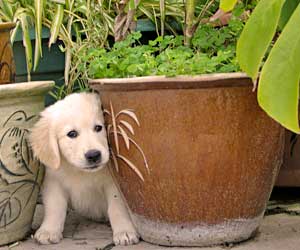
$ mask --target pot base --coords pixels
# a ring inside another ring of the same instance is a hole
[[[4,245],[6,245],[13,242],[16,242],[23,239],[27,235],[31,228],[31,224],[28,224],[24,226],[19,228],[13,228],[12,230],[8,230],[4,232],[0,232],[0,247]]]
[[[137,229],[143,240],[152,243],[160,245],[171,246],[209,246],[227,243],[241,242],[250,238],[255,235],[263,217],[263,214],[257,217],[249,219],[237,219],[229,220],[220,224],[212,225],[192,223],[188,224],[175,224],[171,223],[157,222],[136,214],[132,214],[132,218]]]

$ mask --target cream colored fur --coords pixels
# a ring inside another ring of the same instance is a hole
[[[54,104],[41,113],[41,117],[34,127],[31,132],[30,139],[33,151],[35,155],[46,167],[46,174],[42,189],[42,194],[45,213],[42,224],[33,237],[40,243],[45,244],[58,243],[62,238],[66,214],[68,205],[84,216],[97,220],[107,218],[110,220],[113,232],[113,240],[116,245],[124,245],[133,244],[138,242],[138,235],[134,227],[118,190],[106,165],[109,159],[109,151],[100,100],[95,94],[82,93],[69,95],[65,99]],[[85,155],[89,150],[99,150],[101,153],[101,162],[96,164],[97,169],[88,169],[92,166],[87,162]],[[74,129],[79,135],[75,138],[69,138],[68,133]],[[103,126],[100,132],[95,131],[96,124]]]

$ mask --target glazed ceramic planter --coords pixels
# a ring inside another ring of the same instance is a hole
[[[13,56],[13,52],[10,41],[10,31],[15,27],[15,23],[0,23],[0,84],[6,84],[12,82],[14,82],[15,78],[15,66]]]
[[[285,135],[285,147],[283,160],[283,164],[276,182],[276,186],[293,187],[300,187],[300,153],[299,155],[300,149],[300,141],[293,132],[286,130]]]
[[[284,130],[260,109],[256,100],[256,94],[252,92],[252,83],[244,74],[234,73],[186,77],[167,78],[163,77],[146,77],[127,79],[102,79],[90,81],[90,86],[99,92],[106,112],[106,117],[114,158],[117,163],[113,171],[130,209],[133,220],[142,238],[146,241],[157,244],[173,246],[205,246],[245,240],[254,235],[260,223],[282,160],[284,137]]]
[[[27,137],[30,129],[38,118],[38,114],[44,107],[44,96],[52,87],[55,82],[50,81],[34,82],[0,85],[0,180],[0,246],[8,243],[22,239],[30,230],[37,198],[44,172],[43,168],[38,162],[33,159],[32,151],[30,149]]]

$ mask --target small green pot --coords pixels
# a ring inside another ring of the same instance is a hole
[[[44,96],[54,85],[54,81],[42,81],[38,82],[30,82],[14,84],[1,85],[0,88],[0,180],[0,245],[7,244],[24,238],[30,229],[40,187],[44,173],[44,169],[34,158],[27,138],[29,131],[37,119],[39,113],[44,107]]]

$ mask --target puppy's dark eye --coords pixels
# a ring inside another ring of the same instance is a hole
[[[102,131],[102,126],[100,125],[95,125],[94,130],[96,132],[98,132]]]
[[[76,138],[78,136],[78,132],[74,130],[73,130],[69,132],[68,132],[67,136],[70,138]]]

